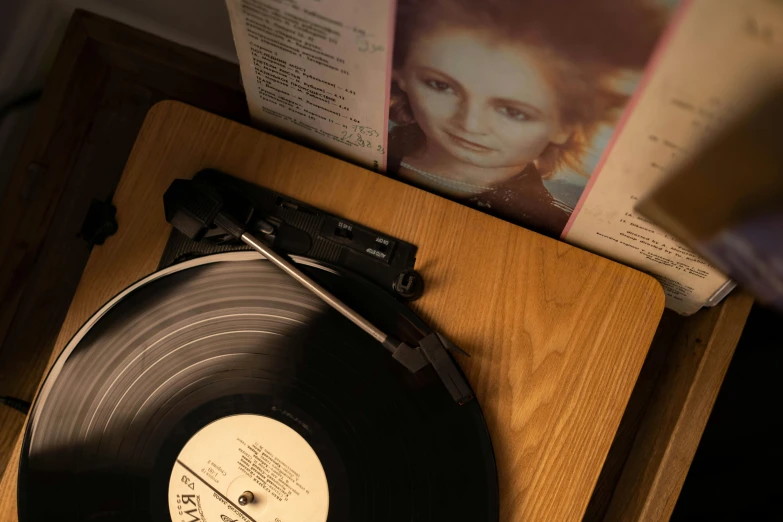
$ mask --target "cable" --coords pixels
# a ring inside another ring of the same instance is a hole
[[[28,414],[31,407],[31,403],[14,397],[4,396],[0,396],[0,404],[8,406],[15,409],[24,414]]]
[[[23,94],[3,104],[0,108],[0,125],[6,117],[14,111],[26,106],[37,102],[41,97],[42,91],[38,89]]]

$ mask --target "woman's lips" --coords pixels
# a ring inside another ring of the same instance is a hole
[[[455,135],[447,131],[444,133],[446,133],[450,140],[458,146],[467,150],[478,152],[488,152],[496,150],[471,141],[470,141]]]

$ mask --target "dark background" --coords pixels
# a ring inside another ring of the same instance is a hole
[[[671,522],[710,521],[764,522],[783,520],[783,315],[757,304],[752,309],[694,459],[672,517]]]

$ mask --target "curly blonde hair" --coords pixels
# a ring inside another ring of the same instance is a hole
[[[568,168],[584,175],[583,157],[601,125],[615,123],[629,96],[619,91],[611,84],[620,72],[641,70],[645,65],[666,22],[666,11],[645,0],[400,0],[398,7],[393,65],[396,71],[404,66],[409,48],[420,34],[445,26],[487,31],[492,38],[518,42],[536,52],[550,73],[549,78],[557,95],[561,125],[572,130],[568,140],[560,145],[551,143],[536,162],[540,174],[545,180],[561,169]],[[393,82],[390,101],[390,119],[399,126],[415,122],[406,93]]]

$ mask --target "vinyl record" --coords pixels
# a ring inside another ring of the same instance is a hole
[[[81,329],[57,360],[38,396],[27,427],[20,466],[18,496],[20,520],[116,520],[256,522],[496,521],[498,517],[497,478],[491,441],[477,400],[460,406],[454,402],[430,366],[412,375],[371,338],[255,253],[229,253],[200,258],[157,272],[114,298]],[[412,343],[430,330],[406,308],[375,286],[339,270],[301,259],[298,266],[384,330]]]

